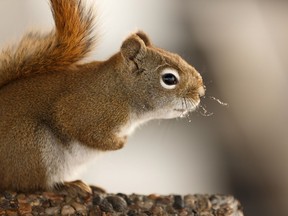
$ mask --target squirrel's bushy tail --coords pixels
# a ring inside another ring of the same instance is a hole
[[[91,50],[94,46],[96,39],[92,34],[94,23],[94,16],[91,9],[86,10],[83,6],[81,0],[50,0],[51,6],[56,28],[51,32],[44,34],[37,32],[31,32],[25,35],[20,42],[20,43],[3,51],[0,55],[0,87],[14,80],[35,74],[65,70],[75,66],[77,62],[85,57]]]

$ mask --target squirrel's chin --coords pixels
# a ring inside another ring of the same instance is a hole
[[[192,109],[173,109],[172,111],[164,113],[166,114],[161,118],[166,119],[181,118],[186,117],[189,113],[194,111],[196,107]]]

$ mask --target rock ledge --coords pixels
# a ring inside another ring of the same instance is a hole
[[[120,193],[116,194],[103,193],[95,187],[91,186],[92,194],[81,192],[70,193],[64,192],[55,193],[51,192],[19,193],[6,191],[0,193],[0,215],[6,215],[10,216],[23,215],[29,216],[40,215],[75,215],[79,216],[83,215],[94,216],[111,216],[115,215],[120,216],[125,215],[132,216],[136,215],[143,216],[148,216],[177,215],[184,216],[188,215],[195,216],[243,216],[241,204],[232,196],[220,195],[200,195],[200,194],[180,196],[181,195],[160,195],[152,194],[147,196],[134,194],[128,195]]]

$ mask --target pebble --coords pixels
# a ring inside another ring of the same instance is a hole
[[[221,216],[216,214],[217,215],[215,215],[211,213],[207,212],[204,212],[200,213],[200,216]]]
[[[127,204],[127,205],[131,205],[133,202],[127,195],[122,193],[118,193],[117,195],[125,199],[125,200]]]
[[[71,206],[69,205],[64,205],[61,210],[61,215],[71,215],[75,213],[75,209]]]
[[[27,214],[32,212],[32,206],[28,203],[19,203],[19,211],[21,215]]]
[[[8,216],[18,216],[18,212],[14,210],[7,210],[6,213]]]
[[[77,203],[78,202],[75,202],[71,204],[77,212],[82,213],[86,212],[87,207],[85,205]]]
[[[188,216],[189,214],[186,210],[182,210],[179,214],[179,216]]]
[[[184,208],[184,203],[182,197],[183,196],[178,195],[174,195],[174,200],[173,207],[177,209],[180,209]]]
[[[113,207],[111,203],[106,199],[103,199],[100,205],[99,206],[102,211],[107,212],[113,212]]]
[[[44,215],[45,209],[45,208],[41,206],[35,206],[37,207],[33,207],[32,210],[35,215],[40,215],[42,212]]]
[[[27,197],[23,194],[19,194],[17,197],[18,204],[19,203],[27,203],[28,201]]]
[[[31,205],[34,206],[39,206],[41,203],[39,199],[34,199],[36,200],[31,201]]]
[[[155,215],[163,215],[164,212],[162,207],[160,206],[154,206],[151,210],[154,216]]]
[[[170,215],[176,215],[177,211],[173,206],[168,205],[166,208],[166,212]]]
[[[50,207],[45,210],[45,213],[48,215],[56,215],[60,213],[60,206],[55,206],[57,207]]]
[[[122,197],[118,196],[109,196],[106,198],[108,202],[112,205],[114,210],[118,212],[122,212],[125,211],[126,207],[127,209],[127,204],[125,200]]]
[[[205,196],[199,195],[197,195],[197,200],[195,202],[195,206],[196,210],[202,212],[200,211],[204,212],[209,211],[207,210],[211,209],[212,205],[209,199],[205,198]]]
[[[19,208],[18,207],[18,206],[14,204],[11,206],[11,202],[8,200],[1,200],[0,205],[0,209],[12,209],[10,208],[15,209]]]
[[[127,216],[136,216],[137,215],[137,211],[135,210],[129,210],[127,214]]]
[[[195,200],[196,202],[195,196],[191,195],[185,195],[184,198],[184,202],[185,206],[192,208],[195,208]]]
[[[50,192],[44,192],[43,194],[44,198],[48,199],[55,202],[62,202],[64,200],[64,196],[63,195]]]
[[[5,191],[4,190],[3,195],[6,199],[10,199],[14,198],[12,194],[13,193],[7,192],[9,191]]]
[[[138,204],[141,208],[149,210],[150,209],[151,209],[154,204],[154,202],[150,200],[148,200],[144,202],[138,202]]]
[[[95,205],[100,205],[102,199],[101,198],[98,194],[95,194],[92,200],[94,206]]]

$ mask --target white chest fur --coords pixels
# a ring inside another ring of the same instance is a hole
[[[121,128],[118,134],[118,136],[122,137],[123,136],[128,136],[132,134],[135,130],[138,127],[144,123],[152,119],[152,116],[149,115],[140,117],[133,114],[129,117],[129,119],[125,125]]]
[[[42,159],[44,163],[47,170],[47,183],[50,188],[53,184],[65,181],[76,180],[72,178],[82,170],[81,169],[85,164],[100,154],[100,151],[90,148],[78,142],[72,142],[67,145],[63,145],[58,143],[54,136],[49,132],[49,136],[46,140],[46,142],[42,149]]]
[[[70,148],[66,149],[64,153],[66,172],[65,180],[76,180],[74,179],[69,179],[77,176],[74,175],[77,175],[81,170],[86,163],[90,161],[94,158],[98,156],[100,153],[100,151],[93,149],[82,144],[78,142],[73,142],[71,143],[70,144]]]

